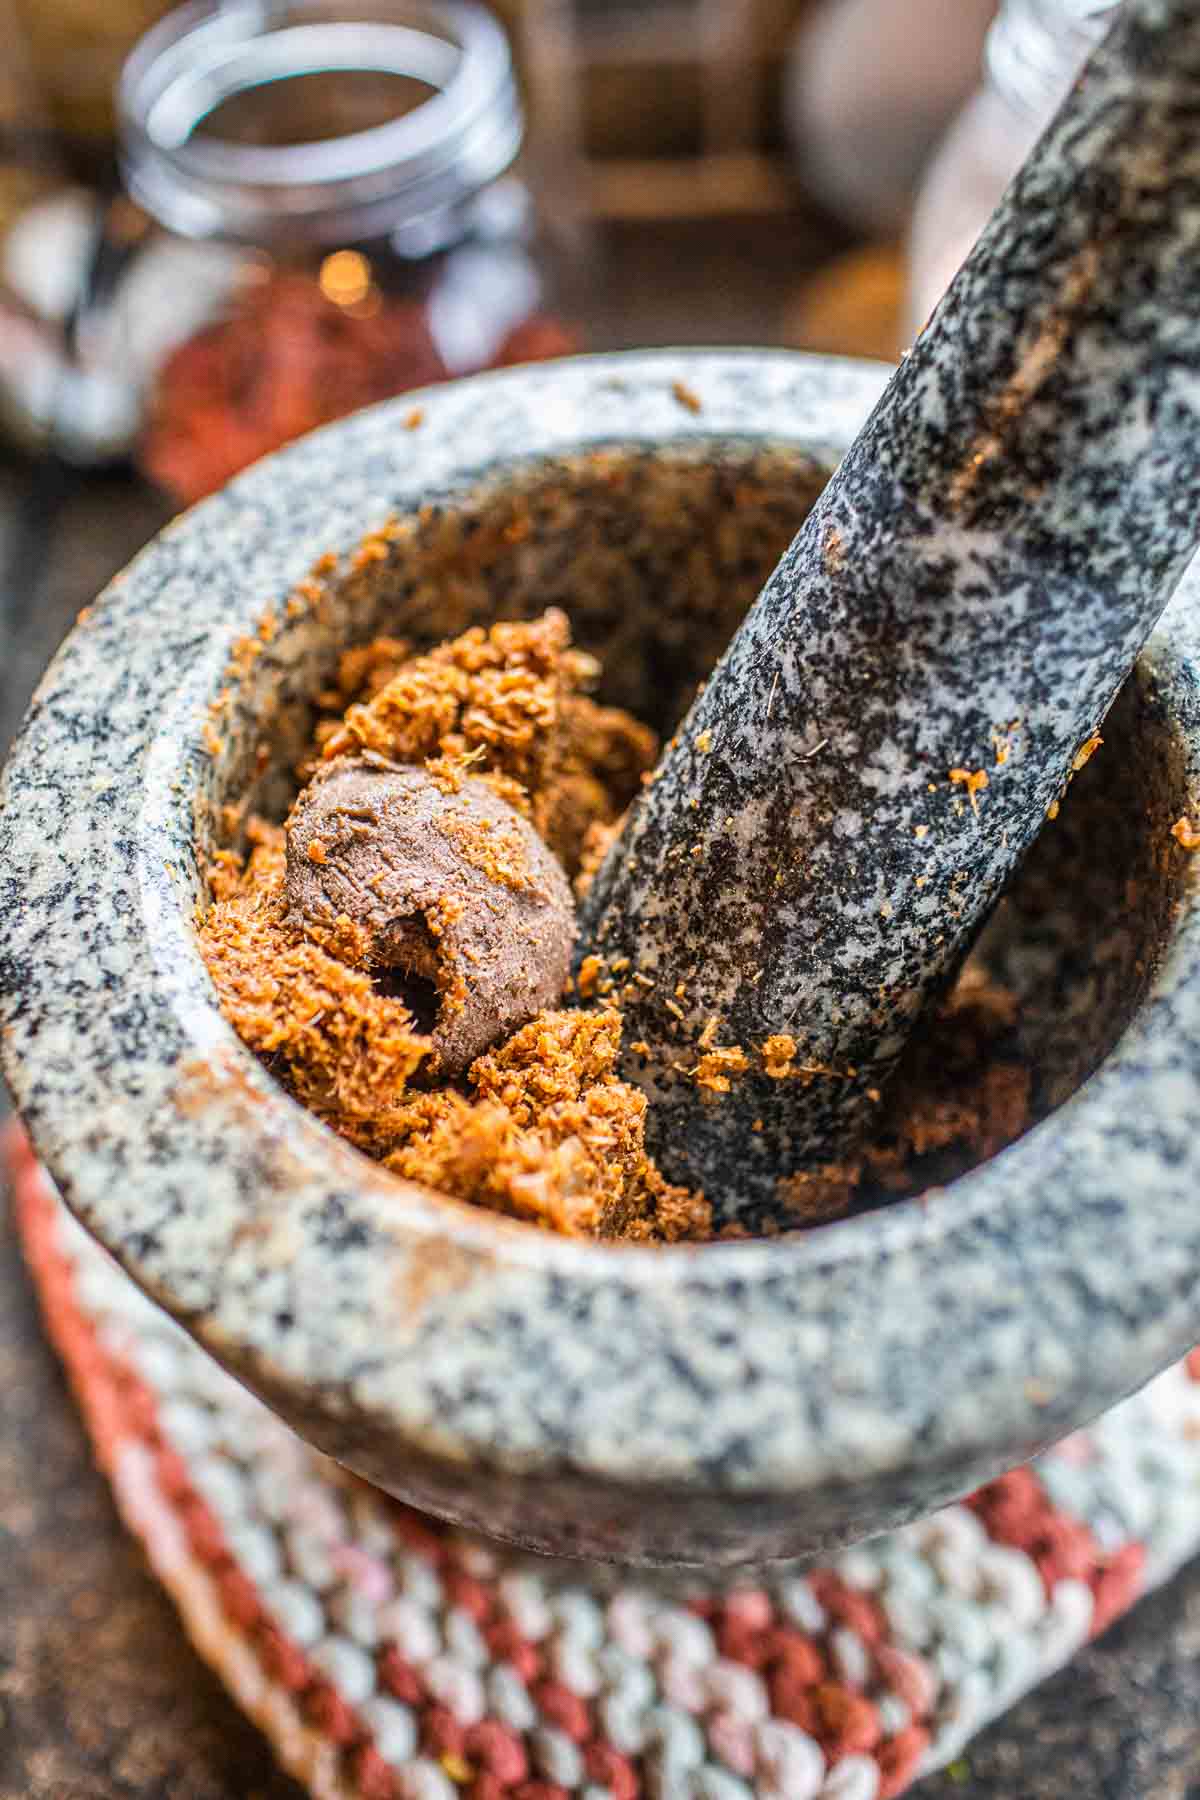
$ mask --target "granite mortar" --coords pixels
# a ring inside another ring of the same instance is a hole
[[[228,833],[227,804],[254,775],[256,804],[279,811],[315,693],[343,646],[385,627],[431,641],[478,618],[566,603],[582,640],[609,658],[609,698],[671,722],[754,594],[762,568],[732,551],[729,607],[696,622],[664,596],[687,594],[685,465],[706,490],[773,467],[788,535],[883,388],[886,368],[781,354],[664,352],[588,359],[482,378],[422,396],[423,425],[404,430],[413,401],[360,415],[269,460],[169,528],[89,612],[41,684],[6,775],[0,811],[0,980],[5,1068],[36,1145],[76,1211],[141,1285],[319,1447],[417,1505],[536,1548],[632,1561],[732,1564],[814,1553],[898,1523],[966,1491],[1093,1416],[1188,1348],[1195,1336],[1200,1035],[1198,864],[1169,835],[1173,818],[1200,810],[1200,580],[1191,572],[1104,731],[1108,739],[994,925],[996,959],[1033,997],[1029,1040],[1047,1115],[1012,1149],[938,1193],[785,1240],[656,1250],[564,1243],[394,1180],[339,1141],[288,1098],[221,1019],[194,943],[205,851]],[[514,494],[533,526],[504,540]],[[573,594],[604,594],[592,616]]]

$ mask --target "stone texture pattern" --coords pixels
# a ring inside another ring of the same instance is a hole
[[[1200,334],[1190,276],[1200,249],[1200,147],[1192,110],[1200,71],[1200,20],[1187,0],[1131,0],[1006,198],[712,676],[589,894],[577,954],[627,960],[644,984],[630,995],[624,1072],[653,1096],[647,1139],[671,1178],[706,1188],[724,1221],[787,1223],[787,1173],[841,1162],[870,1128],[883,1086],[924,1005],[946,985],[1087,747],[1200,538]],[[689,1074],[707,1040],[744,1051],[751,1064],[717,1109]],[[795,1038],[802,1078],[771,1079],[759,1051],[775,1033]]]
[[[263,641],[254,627],[328,550],[350,559],[366,528],[433,496],[464,491],[495,463],[598,445],[779,437],[835,459],[884,385],[886,370],[783,356],[661,353],[512,373],[429,394],[421,433],[399,435],[388,409],[360,416],[254,470],[166,532],[98,604],[44,679],[8,772],[0,821],[0,968],[6,1065],[21,1110],[68,1201],[134,1275],[301,1432],[368,1477],[426,1509],[555,1551],[717,1563],[819,1550],[926,1512],[1061,1436],[1186,1350],[1193,1333],[1200,1148],[1193,1130],[1200,1030],[1194,863],[1170,840],[1161,859],[1169,931],[1127,1032],[1087,1088],[1010,1151],[921,1207],[898,1207],[795,1240],[673,1252],[622,1250],[544,1239],[398,1183],[335,1139],[282,1093],[221,1020],[194,944],[196,795],[211,807],[221,795],[211,713],[235,645],[254,636],[257,690],[282,704],[298,692],[320,627],[321,592]],[[1197,589],[1186,583],[1142,670],[1146,704],[1161,719],[1177,810],[1198,810]],[[255,713],[229,727],[253,752]],[[700,414],[678,402],[679,382],[700,398]]]
[[[226,1696],[190,1647],[161,1585],[150,1575],[136,1540],[123,1530],[56,1361],[41,1333],[32,1286],[19,1258],[14,1215],[5,1207],[0,1213],[0,1593],[7,1630],[0,1663],[0,1794],[4,1800],[296,1800],[302,1791],[273,1762],[268,1743]],[[1081,1792],[1107,1800],[1195,1800],[1200,1791],[1200,1746],[1195,1717],[1196,1656],[1200,1635],[1200,1569],[1193,1563],[971,1743],[949,1771],[924,1777],[913,1800],[1071,1800]]]
[[[44,1310],[122,1513],[178,1607],[192,1640],[314,1796],[385,1800],[564,1800],[637,1800],[894,1800],[916,1777],[957,1759],[982,1723],[1098,1633],[1141,1592],[1168,1576],[1200,1536],[1200,1363],[1193,1357],[1030,1469],[1006,1475],[970,1500],[819,1567],[726,1579],[633,1578],[603,1567],[567,1566],[503,1552],[487,1541],[440,1529],[364,1488],[304,1446],[146,1302],[67,1216],[26,1150],[13,1143],[19,1218]]]

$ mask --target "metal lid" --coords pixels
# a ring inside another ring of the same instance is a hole
[[[376,236],[437,219],[501,174],[515,158],[523,133],[523,120],[507,36],[490,12],[464,0],[197,0],[168,15],[140,40],[125,64],[118,91],[123,175],[131,195],[176,234],[270,245],[288,242],[317,246]],[[313,116],[313,75],[367,76],[385,90],[389,78],[402,78],[431,91],[415,105],[401,104],[402,82],[396,81],[396,113],[364,128],[330,134],[327,121]],[[286,142],[245,142],[223,130],[219,111],[240,96],[270,87],[287,108]]]

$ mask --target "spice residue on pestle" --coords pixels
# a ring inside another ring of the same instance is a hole
[[[345,654],[300,774],[304,784],[284,827],[249,820],[244,852],[222,851],[211,873],[214,900],[200,922],[200,945],[226,1017],[299,1099],[332,1128],[406,1179],[563,1233],[666,1243],[712,1236],[712,1213],[703,1195],[669,1184],[644,1148],[645,1095],[615,1074],[621,1045],[620,982],[583,964],[576,996],[567,980],[575,926],[570,883],[581,893],[658,752],[654,734],[624,711],[599,705],[587,695],[600,673],[596,660],[572,646],[566,617],[554,610],[533,621],[473,629],[423,656],[388,638]],[[781,1170],[781,1189],[798,1226],[838,1216],[870,1191],[912,1189],[914,1166],[951,1149],[987,1156],[1015,1138],[1028,1122],[1029,1078],[1018,1062],[994,1055],[998,1034],[1012,1024],[1012,998],[970,970],[946,1004],[936,1051],[916,1063],[887,1106],[876,1142],[856,1165],[797,1176]],[[717,1045],[712,1032],[697,1046],[696,1078],[715,1106],[752,1060],[745,1047]],[[754,1064],[778,1080],[814,1080],[789,1036],[753,1048]]]

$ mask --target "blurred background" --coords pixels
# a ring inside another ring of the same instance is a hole
[[[1056,64],[1064,87],[1097,13],[1095,0],[1009,0],[993,33],[1019,39],[1018,72],[1029,92],[1009,109],[992,160],[977,128],[951,161],[952,195],[914,270],[913,210],[955,122],[997,87],[984,64],[994,0],[501,0],[484,9],[417,0],[203,0],[172,11],[156,0],[0,0],[0,746],[9,739],[35,680],[74,614],[162,521],[279,443],[356,406],[465,371],[573,350],[670,343],[767,344],[895,357],[998,193],[1029,124],[1050,110]]]
[[[148,0],[0,0],[0,750],[10,738],[34,682],[75,613],[163,521],[281,443],[358,406],[461,373],[584,349],[670,344],[765,344],[894,359],[921,326],[1117,0],[428,0]]]
[[[1115,0],[499,0],[485,6],[426,0],[197,0],[171,10],[159,0],[0,0],[0,749],[9,739],[36,678],[74,614],[162,521],[282,442],[359,405],[460,373],[574,350],[660,344],[758,344],[895,358],[924,320],[1111,10]]]

